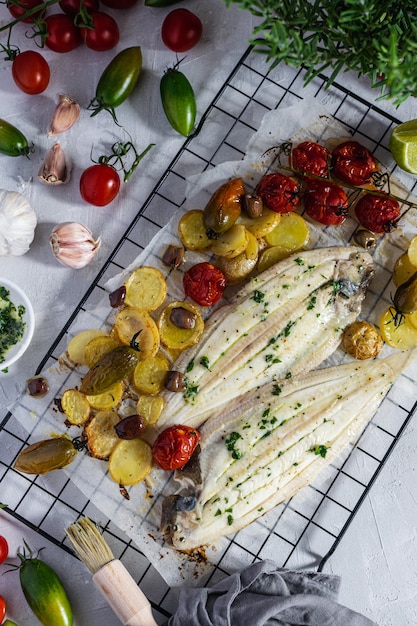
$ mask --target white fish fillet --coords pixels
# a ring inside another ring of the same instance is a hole
[[[277,264],[253,279],[236,294],[231,302],[212,314],[199,343],[182,354],[171,368],[186,375],[187,385],[185,393],[164,392],[165,408],[158,422],[161,429],[176,423],[198,427],[220,406],[250,389],[313,369],[334,352],[339,344],[343,329],[357,318],[368,285],[374,273],[372,258],[368,253],[352,246],[340,246],[300,252]]]
[[[161,530],[178,550],[189,550],[235,532],[250,523],[275,506],[293,496],[298,490],[312,482],[320,471],[337,457],[346,446],[356,440],[376,411],[383,398],[396,378],[417,357],[417,350],[396,353],[384,359],[354,362],[315,371],[297,379],[282,382],[278,396],[274,384],[265,385],[260,391],[254,390],[235,400],[205,423],[201,430],[200,452],[187,468],[177,473],[175,477],[182,485],[180,492],[165,499]]]

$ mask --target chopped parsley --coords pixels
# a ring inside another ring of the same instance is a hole
[[[225,441],[227,449],[232,453],[232,458],[238,460],[242,457],[242,452],[238,450],[235,448],[236,442],[240,439],[242,439],[242,435],[239,432],[233,431],[226,439]]]
[[[323,458],[325,458],[327,454],[329,447],[328,447],[324,445],[317,445],[315,446],[311,447],[309,451],[314,453],[315,455],[319,455]]]

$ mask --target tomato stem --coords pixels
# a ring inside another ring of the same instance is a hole
[[[124,173],[124,182],[127,182],[143,158],[155,144],[149,144],[143,152],[139,154],[138,153],[134,145],[131,141],[123,143],[119,142],[114,143],[111,148],[112,154],[100,156],[97,162],[104,165],[109,165],[115,169],[121,169]],[[132,150],[134,154],[134,159],[130,168],[128,169],[125,168],[124,159],[128,154]],[[120,168],[116,168],[118,164]]]
[[[47,7],[55,4],[60,0],[47,0],[41,4],[34,7],[26,11],[25,13],[4,25],[0,27],[0,32],[10,29],[17,24],[36,13],[45,11]]]

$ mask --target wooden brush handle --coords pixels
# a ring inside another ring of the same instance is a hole
[[[104,566],[93,576],[93,582],[103,595],[114,612],[124,626],[158,626],[152,615],[150,603],[119,559],[115,559]]]

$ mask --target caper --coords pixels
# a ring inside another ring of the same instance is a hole
[[[177,392],[181,392],[185,391],[186,387],[185,380],[185,375],[177,371],[173,370],[168,373],[165,384],[166,389],[170,391]]]
[[[170,320],[177,328],[187,329],[191,330],[195,327],[196,319],[197,318],[196,314],[188,310],[183,307],[176,307],[172,309],[170,316]]]
[[[184,247],[177,246],[170,244],[166,249],[162,258],[162,262],[166,265],[173,268],[173,269],[177,269],[181,265],[184,260]]]
[[[245,211],[250,218],[255,219],[261,216],[263,212],[263,203],[261,197],[256,195],[249,194],[245,194],[242,199],[242,204]]]
[[[417,309],[417,272],[415,272],[406,282],[398,286],[393,299],[394,306],[397,311],[402,314],[409,314],[415,312]]]

